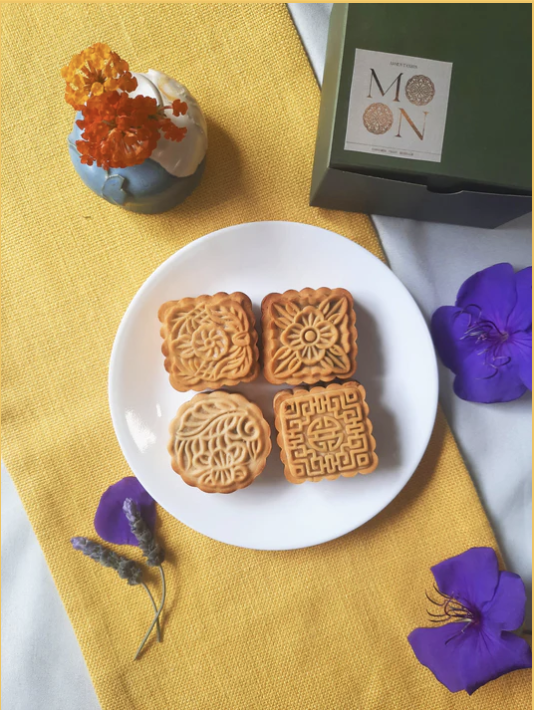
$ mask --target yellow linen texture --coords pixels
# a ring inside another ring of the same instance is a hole
[[[160,535],[168,551],[169,598],[164,623],[164,644],[151,640],[141,661],[131,660],[150,619],[147,596],[70,548],[72,535],[94,536],[92,520],[100,495],[112,483],[130,473],[114,435],[107,402],[107,370],[112,343],[122,315],[138,288],[159,264],[189,241],[227,225],[258,220],[292,220],[318,225],[347,236],[382,258],[379,243],[367,216],[314,209],[307,206],[320,94],[301,44],[284,4],[12,4],[2,7],[3,415],[3,455],[39,540],[76,633],[103,710],[446,710],[522,710],[531,707],[530,671],[518,671],[488,685],[472,696],[449,693],[415,658],[405,637],[415,626],[427,624],[424,591],[432,589],[430,566],[471,546],[497,544],[448,427],[440,414],[427,454],[407,487],[386,510],[354,533],[319,547],[289,552],[259,552],[223,545],[192,531],[160,510]],[[156,68],[184,82],[198,100],[210,123],[207,169],[199,189],[180,207],[161,216],[136,215],[110,205],[86,189],[70,164],[66,141],[75,113],[64,101],[60,69],[76,52],[97,41],[106,42],[138,71]]]

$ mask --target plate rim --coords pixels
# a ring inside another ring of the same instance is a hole
[[[225,544],[240,548],[261,551],[285,551],[309,548],[338,539],[361,527],[385,510],[399,495],[414,475],[428,447],[436,421],[439,399],[439,376],[437,359],[429,328],[420,307],[406,286],[388,265],[363,246],[349,238],[331,230],[304,222],[298,222],[287,220],[258,220],[229,225],[196,238],[178,249],[154,269],[137,290],[122,316],[113,341],[108,368],[108,403],[114,432],[123,456],[131,472],[160,506],[170,515],[191,530],[221,544]],[[431,346],[433,370],[432,386],[433,394],[432,416],[428,420],[427,430],[421,440],[422,444],[415,458],[416,462],[409,476],[380,509],[367,516],[357,524],[326,538],[322,535],[320,539],[304,544],[294,544],[271,546],[248,545],[225,541],[204,532],[181,520],[162,503],[154,497],[144,481],[139,479],[127,453],[129,447],[123,437],[122,422],[119,426],[119,414],[115,409],[117,405],[112,392],[118,365],[118,354],[123,333],[128,326],[129,319],[144,295],[167,269],[186,252],[194,249],[228,232],[251,227],[260,224],[286,225],[292,227],[310,228],[325,233],[334,238],[346,241],[372,258],[380,268],[387,270],[394,278],[413,304]]]

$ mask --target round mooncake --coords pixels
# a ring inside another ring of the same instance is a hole
[[[198,394],[180,407],[170,426],[171,439],[168,446],[172,467],[187,484],[208,493],[230,493],[250,485],[263,470],[271,449],[270,428],[258,406],[248,401],[244,396],[221,391]]]

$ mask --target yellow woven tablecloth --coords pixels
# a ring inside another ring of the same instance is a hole
[[[329,544],[301,551],[268,553],[244,550],[213,542],[161,512],[170,590],[163,645],[152,644],[140,663],[132,664],[132,653],[147,625],[147,601],[139,587],[134,589],[69,548],[72,534],[93,536],[92,519],[100,495],[109,484],[130,473],[114,435],[107,404],[107,366],[115,332],[129,301],[157,265],[190,240],[230,224],[258,220],[295,220],[319,225],[350,237],[379,256],[380,246],[367,217],[308,208],[307,204],[320,93],[285,5],[121,4],[9,4],[2,7],[3,389],[3,453],[76,632],[103,710],[344,710],[525,709],[531,706],[530,672],[521,670],[488,685],[472,696],[450,694],[415,658],[405,638],[412,628],[426,623],[424,590],[431,587],[430,565],[474,545],[495,545],[495,540],[449,430],[440,415],[425,459],[405,490],[383,513],[355,532]],[[74,112],[65,104],[59,70],[73,54],[96,41],[106,41],[138,71],[157,68],[186,83],[208,116],[210,144],[207,167],[201,186],[183,206],[163,216],[137,216],[105,203],[85,188],[70,165],[66,142]]]

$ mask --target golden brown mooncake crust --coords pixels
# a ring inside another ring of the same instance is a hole
[[[208,493],[230,493],[250,485],[263,470],[271,449],[270,428],[258,406],[248,401],[244,396],[221,391],[198,394],[180,407],[169,428],[171,438],[168,445],[172,468],[181,476],[185,483]]]
[[[356,371],[357,341],[356,317],[352,296],[347,290],[340,288],[333,289],[325,288],[314,289],[306,288],[298,292],[293,289],[282,294],[272,293],[264,298],[262,304],[262,318],[264,373],[267,380],[273,384],[312,384],[350,378]]]
[[[211,296],[206,295],[166,302],[159,308],[158,317],[162,324],[160,332],[163,339],[162,351],[165,357],[164,366],[168,373],[171,385],[178,391],[217,389],[223,386],[234,386],[240,382],[250,382],[259,375],[259,353],[257,345],[258,338],[250,298],[241,292],[229,294],[221,292]]]
[[[332,384],[326,387],[314,387],[309,390],[304,389],[282,390],[274,397],[275,425],[278,433],[277,440],[286,480],[298,484],[308,481],[333,480],[341,476],[352,477],[359,473],[368,474],[376,469],[379,460],[375,452],[376,443],[372,433],[372,424],[369,418],[369,409],[365,399],[366,393],[362,385],[353,380],[342,384]]]

